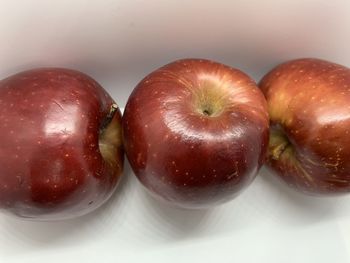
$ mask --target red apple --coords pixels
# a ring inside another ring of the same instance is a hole
[[[350,191],[350,69],[340,65],[317,59],[301,59],[288,62],[278,66],[270,72],[262,79],[260,86],[267,99],[271,122],[268,164],[278,173],[275,173],[292,187],[309,194],[328,194],[345,193]]]
[[[121,139],[121,113],[112,99],[100,85],[91,78],[79,72],[66,69],[49,68],[33,70],[20,73],[0,81],[0,206],[3,210],[22,217],[43,220],[69,218],[85,214],[95,209],[108,199],[116,187],[123,168],[123,153]]]
[[[268,127],[269,123],[265,99],[253,80],[240,71],[218,63],[206,60],[190,59],[184,59],[169,64],[155,71],[142,80],[134,90],[128,100],[123,118],[123,138],[125,150],[133,170],[140,181],[153,195],[174,205],[186,208],[203,208],[218,204],[231,199],[252,182],[264,160],[268,142]]]

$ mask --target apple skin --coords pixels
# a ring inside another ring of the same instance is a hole
[[[271,122],[268,164],[276,173],[276,175],[293,188],[305,193],[313,195],[328,195],[345,193],[350,192],[350,69],[346,67],[319,59],[297,59],[277,66],[261,80],[260,86],[267,100],[269,113]]]
[[[262,93],[252,79],[240,71],[212,61],[197,59],[185,59],[176,61],[162,67],[145,77],[136,87],[129,98],[123,116],[123,141],[127,157],[136,176],[151,194],[157,198],[177,207],[194,209],[207,208],[232,199],[243,189],[252,182],[264,161],[268,143],[268,128],[269,124],[266,103]]]
[[[88,76],[76,71],[58,68],[44,68],[22,72],[0,81],[0,208],[4,211],[21,217],[36,220],[55,220],[76,217],[87,213],[97,208],[109,198],[116,187],[123,169],[123,152],[121,140],[121,114],[119,109],[114,110],[113,117],[109,114],[114,101],[98,83]]]

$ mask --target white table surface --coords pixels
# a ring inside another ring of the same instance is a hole
[[[62,222],[36,222],[22,221],[6,216],[0,216],[0,262],[117,262],[122,260],[128,262],[280,262],[349,262],[350,234],[350,197],[334,198],[318,198],[306,197],[288,189],[277,181],[264,169],[260,172],[259,176],[247,191],[231,202],[219,207],[205,211],[190,211],[171,208],[150,198],[127,167],[125,176],[118,191],[106,205],[87,216]]]

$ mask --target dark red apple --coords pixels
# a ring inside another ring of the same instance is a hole
[[[112,99],[100,85],[91,78],[79,72],[66,69],[49,68],[33,70],[20,73],[0,81],[0,206],[3,210],[22,217],[44,220],[68,218],[85,214],[95,209],[108,199],[115,189],[123,168],[123,153],[121,139],[121,113]]]
[[[309,194],[333,194],[350,192],[350,69],[340,65],[317,59],[301,59],[288,62],[278,66],[270,72],[262,79],[260,86],[266,97],[271,121],[269,152],[269,165],[278,173],[275,173],[292,187]]]
[[[218,63],[206,60],[190,59],[184,59],[169,64],[155,71],[142,80],[134,90],[128,100],[123,118],[123,139],[127,156],[134,172],[141,182],[153,195],[174,205],[186,208],[203,208],[218,204],[231,199],[252,182],[264,160],[268,142],[268,127],[269,123],[265,99],[253,80],[240,71]]]

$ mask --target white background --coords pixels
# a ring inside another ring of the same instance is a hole
[[[209,58],[241,69],[257,80],[273,66],[285,60],[301,57],[316,57],[330,60],[350,66],[350,2],[346,0],[313,0],[217,1],[113,0],[98,1],[78,0],[42,1],[28,0],[20,1],[0,0],[0,78],[24,69],[41,66],[63,66],[81,70],[91,75],[105,87],[121,106],[125,105],[126,100],[132,89],[145,75],[162,65],[178,58],[191,57]],[[0,214],[0,262],[156,262],[293,262],[341,263],[350,261],[350,197],[318,198],[305,196],[288,189],[264,169],[260,172],[259,176],[243,194],[228,204],[206,211],[185,211],[167,207],[148,197],[127,166],[124,178],[117,192],[107,204],[92,214],[77,219],[51,223],[25,222]]]

